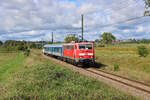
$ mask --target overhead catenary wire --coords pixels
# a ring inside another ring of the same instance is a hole
[[[126,4],[126,0],[122,2],[125,2],[125,3],[120,3],[120,5],[123,5],[124,4],[125,6],[117,8],[116,7],[117,10],[115,11],[119,11],[122,10],[126,8],[137,6],[139,4],[140,0],[136,1],[138,0],[135,0],[135,4],[131,4],[127,3]],[[99,13],[102,9],[98,9],[98,10],[93,12],[85,13],[85,15],[90,15],[95,13]],[[114,9],[112,9],[113,7],[113,6],[109,8],[103,10],[103,12],[106,12],[107,10],[107,12]],[[117,6],[117,5],[118,4],[114,5]]]
[[[100,25],[96,27],[101,27],[99,28],[100,29],[100,28],[111,27],[111,26],[119,25],[119,24],[124,24],[124,23],[127,23],[132,21],[135,21],[141,19],[147,16],[137,16],[137,17],[130,18],[125,20],[122,20],[122,21],[118,21],[119,22],[111,23],[112,24]],[[56,31],[56,33],[72,33],[73,34],[73,33],[81,33],[82,31]],[[145,22],[149,22],[149,21],[145,21],[139,24],[145,23]],[[85,30],[84,32],[88,32],[88,30]],[[97,29],[98,29],[98,28]]]
[[[113,23],[100,26],[101,27],[108,27],[119,24],[125,23],[136,20],[140,19],[146,16],[139,16],[137,17],[131,18],[126,20],[115,22],[117,23]]]
[[[137,19],[144,17],[144,16],[138,16],[138,17],[130,18],[131,19],[123,20],[123,21],[120,21],[115,23],[106,24],[106,25],[100,25],[99,27],[104,28],[104,27],[109,27],[117,24],[120,24],[125,22],[125,23]],[[125,7],[122,7],[122,8],[116,10],[119,11],[129,7],[134,7],[137,6],[138,3],[139,3],[139,0],[134,2],[136,2],[136,4],[134,4],[134,6],[133,6],[133,4],[131,4]],[[113,9],[106,9],[104,11],[106,11],[106,10],[113,10]],[[91,13],[85,14],[86,15],[88,16]],[[88,25],[85,25],[85,27],[90,27]],[[93,13],[97,13],[98,11]],[[90,26],[91,27],[91,26]]]
[[[103,25],[96,26],[100,28],[96,28],[98,29],[102,28],[109,27],[121,24],[127,23],[131,21],[134,21],[145,17],[147,16],[140,16],[136,17],[125,20],[114,23]],[[85,30],[85,32],[89,32],[90,30]],[[90,29],[92,30],[94,29]]]

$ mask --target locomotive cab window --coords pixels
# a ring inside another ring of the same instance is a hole
[[[92,49],[92,45],[90,44],[80,44],[79,47],[79,49]]]
[[[86,49],[92,49],[92,45],[91,44],[87,44],[86,47]]]

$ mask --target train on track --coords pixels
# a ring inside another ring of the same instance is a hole
[[[74,43],[58,44],[50,44],[44,45],[43,50],[43,54],[46,55],[53,57],[54,57],[61,60],[72,64],[75,65],[81,64],[82,65],[89,64],[93,64],[95,63],[95,59],[94,48],[93,43],[89,42],[84,42],[78,43],[72,42]]]

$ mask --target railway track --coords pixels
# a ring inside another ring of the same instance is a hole
[[[59,60],[49,57],[46,56],[46,58],[48,58],[60,64],[60,63],[64,65],[68,68],[80,73],[81,74],[92,77],[107,84],[112,86],[126,93],[129,93],[133,95],[138,97],[143,100],[150,100],[150,85],[146,84],[142,82],[137,81],[129,79],[128,78],[117,75],[107,72],[103,71],[104,70],[99,70],[95,68],[83,68],[72,65],[65,62],[63,62]]]
[[[144,83],[134,80],[132,80],[128,78],[117,75],[100,70],[91,68],[86,70],[88,71],[101,76],[112,80],[115,81],[119,82],[120,83],[134,88],[140,90],[149,94],[150,94],[150,85]]]

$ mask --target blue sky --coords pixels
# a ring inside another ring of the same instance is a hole
[[[98,39],[100,35],[104,32],[111,32],[119,39],[128,39],[132,38],[141,39],[143,38],[150,39],[150,17],[144,17],[140,19],[135,20],[124,23],[116,24],[115,25],[112,23],[115,23],[126,20],[132,18],[142,16],[144,12],[144,4],[143,0],[87,0],[0,0],[0,36],[0,40],[4,41],[9,39],[14,40],[29,40],[33,41],[40,40],[44,40],[48,41],[51,40],[51,32],[54,32],[54,37],[55,41],[63,41],[65,36],[68,34],[76,34],[77,36],[81,35],[81,14],[84,14],[84,27],[85,31],[84,36],[87,40],[93,40]],[[102,26],[112,24],[111,26],[104,27]]]

